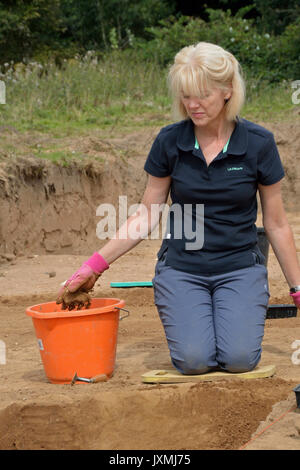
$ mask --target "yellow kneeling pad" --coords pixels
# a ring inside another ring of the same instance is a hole
[[[264,378],[273,376],[275,372],[275,365],[267,365],[265,366],[258,366],[253,370],[248,372],[238,373],[234,373],[219,371],[215,371],[197,375],[186,375],[182,374],[176,370],[153,370],[146,373],[142,375],[142,382],[147,383],[179,383],[190,382],[211,381],[235,378],[240,379],[247,379]]]

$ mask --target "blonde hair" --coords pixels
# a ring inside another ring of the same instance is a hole
[[[168,81],[173,100],[173,113],[176,118],[186,119],[188,116],[181,100],[181,93],[196,96],[204,96],[211,88],[220,88],[225,91],[231,90],[231,96],[229,100],[226,104],[226,117],[229,121],[236,120],[245,100],[245,86],[240,65],[236,58],[229,52],[217,45],[205,42],[199,42],[198,44],[185,47],[177,53],[173,65],[169,68]]]

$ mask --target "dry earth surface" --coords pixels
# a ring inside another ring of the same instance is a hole
[[[274,364],[277,372],[272,378],[244,380],[239,379],[177,384],[144,384],[140,376],[147,371],[171,367],[166,341],[153,301],[153,288],[110,288],[111,281],[151,281],[160,240],[144,240],[140,245],[117,261],[98,281],[93,296],[123,298],[131,315],[120,322],[114,375],[108,382],[96,384],[55,385],[48,382],[42,362],[32,321],[24,312],[28,306],[54,300],[60,284],[101,244],[95,234],[96,223],[95,208],[105,201],[116,203],[119,194],[128,194],[130,203],[137,202],[144,188],[143,162],[157,129],[147,129],[114,140],[93,137],[73,139],[65,145],[76,148],[81,145],[89,155],[89,162],[66,169],[46,162],[36,163],[23,142],[25,156],[21,160],[16,157],[14,167],[7,155],[3,158],[0,168],[1,225],[0,236],[1,257],[0,272],[0,340],[6,345],[6,364],[0,364],[0,449],[260,449],[300,449],[300,415],[297,411],[293,388],[300,383],[300,365],[292,361],[292,354],[297,357],[297,350],[291,346],[300,336],[300,318],[266,320],[261,365]],[[299,159],[299,123],[263,124],[274,132],[287,174],[283,185],[284,198],[289,220],[294,232],[298,254],[300,250],[300,216],[295,203],[299,198]],[[270,303],[291,303],[287,285],[274,254],[270,249],[268,266],[271,297]],[[16,147],[21,146],[21,136],[6,129],[6,135]],[[99,153],[107,157],[108,165],[97,167],[91,163]],[[126,163],[118,159],[117,145],[127,155]],[[31,143],[40,137],[30,135],[27,140]],[[109,178],[115,175],[113,183]]]

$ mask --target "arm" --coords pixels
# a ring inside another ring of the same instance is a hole
[[[300,268],[297,256],[295,243],[292,231],[287,219],[283,204],[281,193],[281,182],[270,185],[258,185],[262,209],[263,223],[267,237],[277,258],[287,282],[290,287],[300,285]]]
[[[127,219],[127,220],[117,232],[114,237],[105,244],[98,253],[96,252],[65,282],[58,294],[57,303],[63,303],[63,308],[67,308],[69,304],[75,305],[74,300],[74,295],[79,291],[87,292],[92,289],[95,283],[104,270],[108,268],[110,264],[137,245],[156,227],[159,222],[162,211],[158,207],[167,202],[171,180],[171,176],[159,178],[149,175],[147,186],[141,203],[135,213]],[[131,236],[132,230],[132,224],[137,228],[139,236]],[[154,204],[157,210],[151,210]]]
[[[125,253],[129,251],[139,243],[156,227],[159,222],[161,214],[161,211],[151,211],[152,205],[158,205],[165,204],[167,200],[169,192],[171,180],[171,176],[160,178],[149,175],[147,185],[140,205],[136,212],[131,216],[127,220],[117,232],[114,238],[110,240],[99,250],[99,254],[110,264]],[[141,235],[139,238],[132,238],[130,235],[130,227],[133,222],[136,227],[141,226],[139,231]]]

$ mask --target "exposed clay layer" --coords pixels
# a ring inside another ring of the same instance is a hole
[[[60,284],[76,270],[99,241],[95,237],[95,208],[102,202],[115,202],[119,194],[128,194],[128,204],[136,202],[145,185],[145,176],[142,169],[146,148],[132,158],[110,160],[106,167],[75,164],[69,168],[59,167],[48,162],[24,158],[8,164],[3,161],[0,166],[0,341],[6,348],[6,364],[0,364],[0,449],[236,449],[249,441],[253,435],[278,419],[295,401],[292,390],[299,382],[299,364],[293,363],[291,357],[298,358],[295,340],[300,340],[300,317],[266,321],[261,365],[275,364],[277,374],[269,379],[228,382],[153,386],[141,383],[141,375],[149,370],[169,368],[171,364],[163,331],[155,308],[152,289],[110,289],[110,281],[150,281],[153,275],[160,240],[146,240],[119,260],[101,276],[95,287],[93,297],[112,297],[124,299],[131,316],[120,322],[115,375],[107,382],[98,384],[52,385],[46,379],[31,319],[24,313],[28,306],[55,300]],[[283,182],[284,202],[289,209],[288,217],[294,230],[297,249],[300,253],[300,224],[299,211],[295,206],[299,200],[299,168],[296,164],[299,153],[299,128],[293,123],[289,126],[279,124],[273,128],[285,166],[287,176]],[[289,414],[249,444],[248,448],[275,449],[299,449],[299,414]],[[291,303],[287,285],[271,249],[268,266],[271,296],[270,303]],[[142,135],[128,136],[127,144],[142,146]]]
[[[5,158],[0,163],[0,254],[39,253],[79,253],[93,249],[105,241],[97,239],[96,228],[100,218],[96,214],[97,207],[103,203],[113,204],[118,214],[119,195],[128,196],[128,206],[139,202],[145,188],[146,178],[143,168],[145,159],[158,129],[140,131],[125,137],[104,140],[98,137],[72,138],[71,142],[66,142],[66,148],[80,150],[85,155],[84,159],[74,160],[66,166],[56,164],[44,159],[30,157],[16,158]],[[286,177],[282,182],[285,207],[290,211],[296,211],[300,195],[299,172],[300,135],[299,124],[295,123],[261,124],[273,131],[285,167]]]
[[[57,387],[65,389],[63,395],[59,389],[56,396],[50,395],[28,403],[16,402],[0,412],[0,449],[237,449],[248,441],[260,423],[272,411],[272,405],[285,398],[292,385],[280,379],[264,380],[213,383],[203,383],[187,386],[164,386],[144,387],[136,391],[117,390],[106,392],[103,385],[80,384],[81,397],[76,396],[70,385]]]

